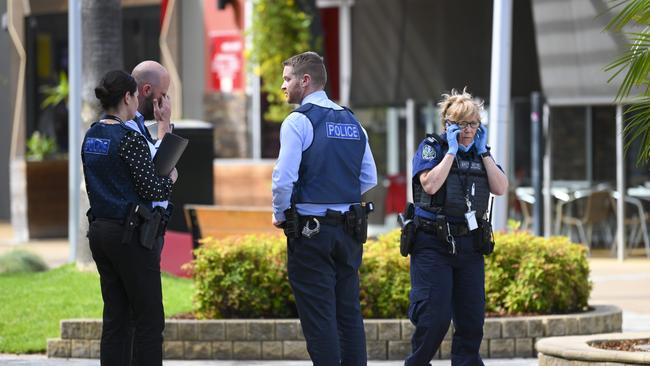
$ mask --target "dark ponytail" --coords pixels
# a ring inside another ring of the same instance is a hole
[[[114,108],[118,106],[120,101],[127,92],[134,94],[137,88],[137,83],[131,75],[121,70],[114,70],[108,72],[102,79],[99,84],[95,89],[95,95],[100,102],[103,109],[106,110]]]

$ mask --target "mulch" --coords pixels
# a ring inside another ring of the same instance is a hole
[[[639,339],[617,340],[613,340],[599,341],[589,342],[589,346],[601,349],[632,352],[650,352],[650,338],[646,339]],[[640,345],[647,346],[645,350],[636,347]]]

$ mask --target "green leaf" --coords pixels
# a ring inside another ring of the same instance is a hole
[[[69,92],[69,86],[67,76],[65,72],[60,72],[59,77],[59,81],[57,85],[53,86],[43,86],[40,88],[40,92],[45,95],[45,98],[41,104],[41,108],[44,109],[50,106],[55,106],[65,100],[67,104],[67,100]]]
[[[640,139],[642,146],[637,157],[637,163],[641,164],[650,160],[650,110],[650,91],[649,87],[650,73],[650,0],[619,0],[614,2],[610,9],[618,11],[606,26],[606,30],[620,32],[627,26],[642,27],[642,31],[624,33],[630,42],[627,50],[623,52],[620,56],[605,67],[605,71],[611,73],[609,81],[622,77],[616,97],[617,103],[622,103],[629,98],[634,90],[639,94],[632,96],[631,106],[627,108],[626,115],[630,117],[624,131],[626,141],[625,148],[627,152],[635,140]]]
[[[292,109],[286,102],[285,97],[280,88],[282,84],[282,62],[293,55],[310,50],[310,44],[318,45],[318,40],[313,40],[310,30],[312,16],[300,10],[296,1],[292,0],[255,0],[253,22],[250,32],[252,40],[252,48],[246,51],[250,61],[249,65],[255,65],[262,80],[262,91],[266,93],[269,109],[264,117],[269,120],[278,122],[283,120]]]

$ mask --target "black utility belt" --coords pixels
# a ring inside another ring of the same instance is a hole
[[[123,219],[109,218],[94,218],[88,221],[92,222],[94,221],[103,222],[104,222],[113,224],[121,226],[124,224],[124,220]]]
[[[439,214],[434,221],[419,216],[415,216],[415,205],[412,203],[408,203],[405,212],[398,215],[398,222],[401,226],[400,243],[400,254],[405,257],[412,253],[415,242],[416,230],[421,230],[426,233],[431,234],[441,242],[449,244],[449,253],[455,255],[457,252],[456,243],[454,238],[469,235],[473,238],[474,248],[477,252],[487,256],[494,250],[494,239],[490,222],[482,218],[477,219],[478,228],[471,232],[465,223],[456,223],[448,222],[446,216]]]
[[[415,223],[418,230],[422,230],[426,233],[432,234],[437,236],[444,233],[444,235],[449,234],[455,237],[460,236],[470,235],[471,232],[465,223],[454,223],[448,222],[444,219],[435,221],[426,219],[416,215],[415,219]]]
[[[124,244],[130,243],[135,235],[137,235],[138,240],[143,247],[150,249],[164,236],[166,229],[173,207],[170,202],[168,209],[160,207],[150,208],[141,204],[130,204],[125,219],[105,218],[92,216],[90,208],[86,214],[90,223],[97,221],[109,222],[121,226],[123,231],[122,242]]]
[[[307,222],[314,219],[318,220],[322,224],[334,226],[343,225],[346,223],[346,216],[347,212],[345,213],[341,213],[337,211],[330,211],[329,209],[325,216],[304,215],[298,215],[300,223],[303,225]]]
[[[286,220],[283,225],[285,235],[289,238],[298,238],[302,236],[310,238],[319,233],[321,224],[336,226],[343,226],[345,231],[361,243],[365,243],[367,239],[367,215],[375,209],[371,201],[367,203],[350,205],[349,211],[343,213],[336,211],[327,209],[325,216],[299,215],[294,205],[284,211]]]

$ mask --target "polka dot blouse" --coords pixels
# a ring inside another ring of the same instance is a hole
[[[150,153],[150,150],[144,137],[136,131],[129,131],[120,142],[119,155],[126,163],[129,169],[131,177],[138,195],[145,200],[150,201],[163,201],[168,199],[172,188],[172,182],[171,178],[158,176],[155,172],[155,170]]]

